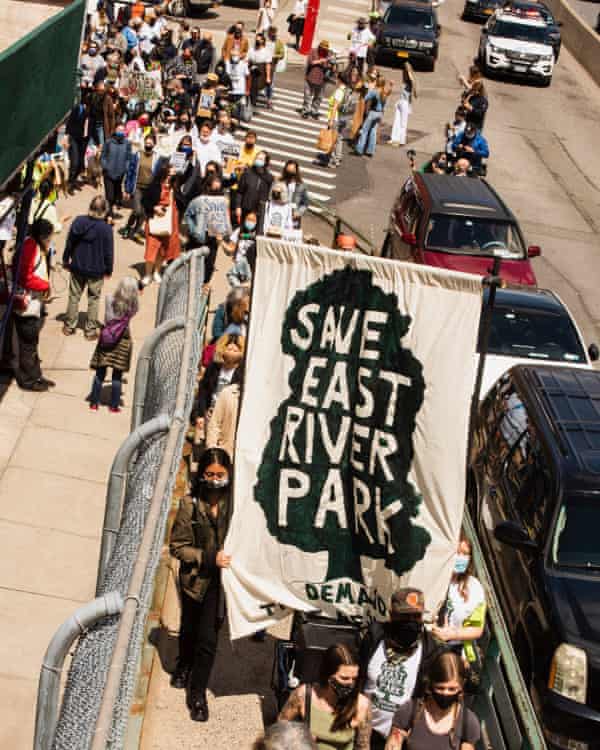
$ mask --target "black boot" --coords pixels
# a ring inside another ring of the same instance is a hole
[[[178,663],[174,671],[171,676],[170,683],[171,686],[177,689],[183,689],[187,687],[190,672],[190,668],[188,666]]]
[[[189,701],[190,709],[190,717],[192,721],[201,722],[207,722],[209,717],[209,712],[205,693],[199,693],[191,692]]]

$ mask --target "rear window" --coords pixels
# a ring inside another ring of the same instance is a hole
[[[488,348],[488,353],[519,358],[526,358],[539,361],[556,361],[571,364],[582,364],[587,361],[585,353],[576,329],[568,316],[531,309],[523,309],[494,305]]]
[[[394,25],[403,25],[421,27],[428,29],[433,29],[434,23],[433,15],[429,12],[411,8],[393,6],[388,11],[384,19],[384,23]]]

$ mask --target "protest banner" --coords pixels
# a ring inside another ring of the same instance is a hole
[[[259,237],[253,289],[245,380],[235,452],[234,511],[224,550],[232,556],[231,568],[223,571],[231,636],[236,639],[273,624],[292,610],[315,610],[334,616],[339,612],[361,621],[387,618],[390,595],[398,585],[415,585],[424,591],[428,608],[433,609],[446,595],[463,514],[469,407],[475,373],[475,351],[481,304],[481,278],[474,276]]]
[[[119,91],[122,96],[128,98],[135,98],[141,101],[157,100],[162,99],[162,89],[160,75],[153,72],[124,71],[120,74],[119,85]]]

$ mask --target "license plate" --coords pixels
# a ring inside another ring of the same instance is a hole
[[[523,65],[514,65],[513,68],[514,72],[521,73],[523,73],[527,71],[527,66]]]
[[[494,11],[493,9],[484,9],[484,15],[492,15]]]
[[[397,57],[402,58],[407,58],[409,57],[409,53],[406,51],[400,51],[396,52]]]

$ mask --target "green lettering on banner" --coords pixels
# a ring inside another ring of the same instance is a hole
[[[328,603],[333,603],[333,586],[330,584],[326,584],[321,586],[321,599]]]
[[[312,585],[314,584],[307,583],[305,587],[308,599],[313,601],[319,599],[319,592],[316,586]]]
[[[354,604],[354,600],[352,596],[352,585],[349,583],[339,583],[338,586],[337,593],[335,601],[339,603],[347,600],[350,604]]]

